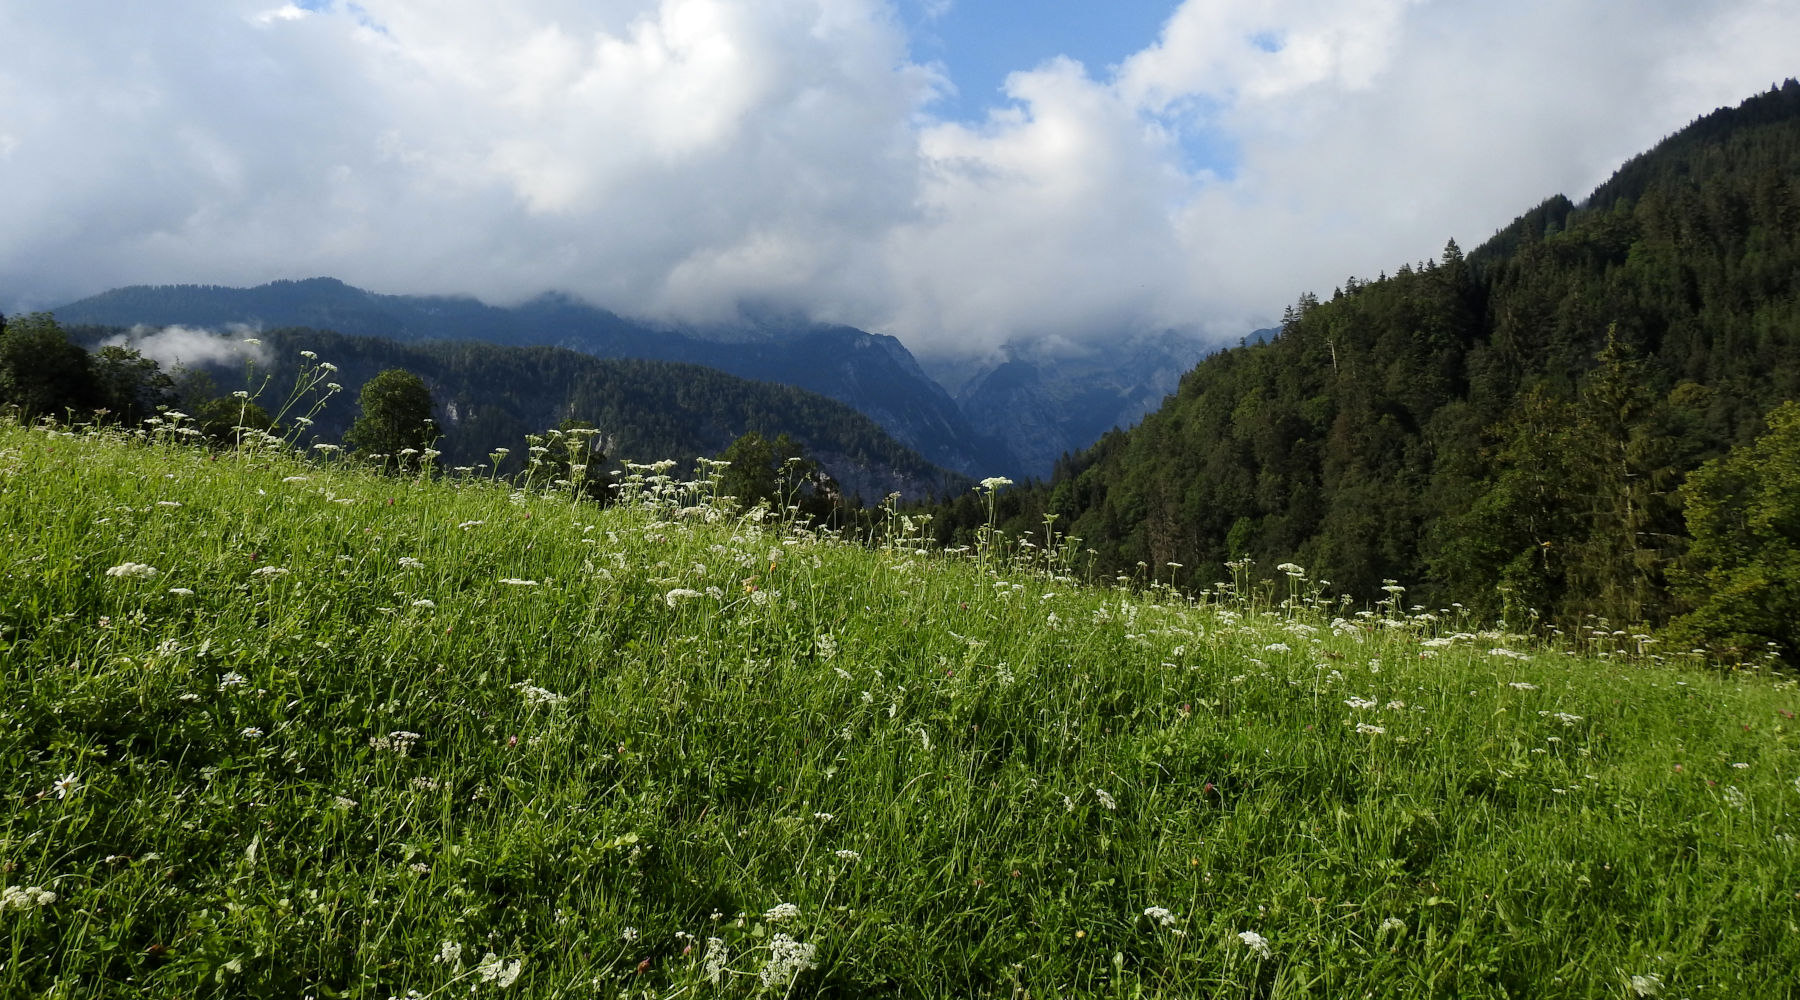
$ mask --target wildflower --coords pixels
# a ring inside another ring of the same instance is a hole
[[[252,577],[278,578],[290,575],[290,571],[286,568],[274,566],[264,566],[250,572]]]
[[[535,707],[540,705],[554,707],[568,701],[568,696],[550,691],[542,687],[534,686],[528,678],[526,681],[513,685],[514,689],[518,690],[528,706]]]
[[[1379,932],[1383,933],[1392,932],[1404,932],[1406,924],[1403,921],[1393,916],[1389,916],[1383,920],[1379,928]]]
[[[1293,578],[1303,577],[1306,572],[1304,568],[1291,562],[1280,564],[1276,567],[1277,571],[1281,572]]]
[[[1173,927],[1177,922],[1177,918],[1166,908],[1158,906],[1150,906],[1143,911],[1144,915],[1164,927]]]
[[[240,730],[240,735],[245,738],[262,738],[265,734],[260,727],[250,726]]]
[[[419,876],[425,876],[430,874],[431,868],[429,864],[422,862],[416,862],[408,866],[410,870]]]
[[[771,957],[759,975],[765,988],[789,987],[800,973],[812,968],[816,952],[816,945],[796,941],[784,933],[776,933],[770,941]]]
[[[232,671],[222,675],[218,687],[219,691],[223,692],[235,687],[239,687],[247,683],[246,678],[242,674]]]
[[[1723,793],[1727,804],[1740,811],[1745,810],[1747,803],[1747,797],[1744,792],[1734,786],[1727,786]]]
[[[1734,769],[1748,769],[1750,765],[1744,762],[1736,762],[1731,765]]]
[[[508,987],[519,978],[522,967],[522,959],[516,959],[509,965],[503,964],[501,959],[492,952],[488,952],[477,966],[476,970],[482,982],[493,982],[502,988]]]
[[[1632,975],[1629,979],[1631,989],[1640,997],[1654,997],[1660,994],[1663,984],[1660,976],[1653,974],[1647,975]]]
[[[159,571],[154,567],[147,564],[132,562],[128,562],[106,569],[106,576],[124,579],[151,579],[158,575]]]
[[[834,855],[840,860],[852,862],[860,860],[861,854],[853,850],[841,849],[834,852]]]
[[[675,588],[668,591],[664,596],[665,603],[672,608],[676,607],[681,600],[701,597],[702,595],[697,591],[685,588]]]
[[[302,357],[308,360],[317,360],[317,354],[310,350],[303,350],[299,352]]]
[[[840,679],[848,681],[852,679],[852,675],[846,670],[841,667],[834,667],[833,671]]]
[[[419,599],[412,602],[411,606],[415,608],[419,608],[427,610],[435,610],[437,606],[435,602],[429,599]]]
[[[358,804],[357,800],[341,795],[335,795],[333,798],[333,807],[339,811],[346,813],[355,808]]]
[[[763,914],[763,918],[772,923],[783,922],[798,917],[800,913],[798,906],[792,903],[783,902],[776,905]]]
[[[636,941],[639,937],[639,931],[634,927],[626,926],[622,932],[622,938],[624,942],[628,944]]]
[[[502,578],[498,581],[502,584],[514,586],[538,586],[538,581],[528,579],[516,578]]]
[[[1291,651],[1291,647],[1284,643],[1280,642],[1267,644],[1264,648],[1265,651],[1280,653],[1286,653]]]
[[[333,444],[320,442],[313,445],[314,449],[324,453],[333,453],[341,450],[340,446]]]
[[[399,566],[404,569],[416,569],[424,567],[424,563],[419,559],[412,557],[401,557],[398,561]]]
[[[55,902],[58,897],[55,892],[36,886],[21,887],[17,886],[7,886],[0,894],[0,912],[11,910],[28,910],[49,905]]]
[[[65,799],[70,792],[79,790],[76,775],[72,773],[62,776],[53,783],[51,789],[59,799]]]
[[[190,588],[178,587],[169,589],[168,593],[177,596],[185,597],[194,595],[194,591]]]
[[[1013,481],[1005,477],[989,477],[981,481],[979,485],[984,490],[991,492],[1001,487],[1013,485]]]
[[[716,937],[708,937],[706,941],[705,962],[701,973],[708,982],[716,986],[725,970],[730,958],[730,951],[723,939]]]
[[[476,519],[462,522],[457,525],[458,529],[466,530],[483,525],[485,520]]]
[[[1353,697],[1343,702],[1349,707],[1356,710],[1364,710],[1375,707],[1378,703],[1374,700],[1357,697]]]
[[[1381,735],[1385,734],[1385,728],[1380,726],[1364,723],[1358,723],[1356,727],[1356,733],[1364,735]]]
[[[1094,791],[1098,800],[1103,807],[1109,810],[1116,810],[1117,806],[1116,801],[1112,795],[1103,789],[1095,788]]]
[[[815,819],[823,823],[829,823],[835,818],[834,814],[826,812],[816,812],[813,814]]]
[[[831,660],[837,653],[837,645],[834,638],[828,634],[822,634],[816,638],[815,644],[819,658],[827,661]]]
[[[1538,690],[1538,686],[1528,682],[1515,681],[1509,683],[1509,687],[1522,691],[1533,691]]]
[[[1245,931],[1238,934],[1239,939],[1258,957],[1262,959],[1267,959],[1271,957],[1272,953],[1269,943],[1266,938],[1254,931]]]

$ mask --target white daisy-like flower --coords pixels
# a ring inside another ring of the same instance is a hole
[[[62,776],[52,783],[51,789],[56,795],[58,799],[64,799],[72,792],[80,790],[76,774],[70,773]]]

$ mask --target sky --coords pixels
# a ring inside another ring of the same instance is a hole
[[[980,359],[1011,343],[1090,352],[1139,333],[1178,328],[1223,344],[1272,321],[1299,296],[1437,255],[1450,237],[1470,248],[1549,195],[1583,196],[1624,161],[1698,116],[1795,76],[1800,5],[1784,0],[920,0],[245,0],[0,0],[0,311],[45,308],[121,284],[246,284],[327,274],[387,294],[468,294],[502,305],[555,289],[634,317],[707,324],[772,311],[894,334],[926,359]]]

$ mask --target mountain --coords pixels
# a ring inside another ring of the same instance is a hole
[[[1460,601],[1470,612],[1577,624],[1667,621],[1694,600],[1684,578],[1688,540],[1680,489],[1690,470],[1757,436],[1771,406],[1800,395],[1800,84],[1790,80],[1774,90],[1705,117],[1630,162],[1579,204],[1558,195],[1531,209],[1466,257],[1452,240],[1438,259],[1403,265],[1391,276],[1348,282],[1327,300],[1302,295],[1273,338],[1213,354],[1182,378],[1177,394],[1132,430],[1109,434],[1039,488],[1003,493],[999,510],[1009,531],[1041,530],[1045,514],[1096,552],[1097,572],[1136,572],[1202,589],[1227,576],[1223,562],[1250,555],[1265,573],[1290,560],[1335,589],[1368,600],[1388,586],[1408,587],[1396,604],[1441,608]],[[936,524],[944,535],[967,534],[984,513],[965,502],[946,509]]]
[[[539,434],[569,419],[581,419],[602,430],[602,448],[613,461],[677,459],[679,472],[690,470],[696,457],[717,455],[745,431],[790,435],[840,483],[846,495],[874,503],[892,491],[914,499],[966,491],[968,480],[933,465],[897,441],[871,419],[832,399],[795,387],[745,379],[702,366],[673,362],[597,358],[562,348],[499,346],[471,340],[402,342],[301,328],[282,328],[258,333],[267,362],[248,375],[242,365],[209,367],[221,391],[269,385],[258,401],[274,413],[300,377],[304,350],[337,367],[328,377],[345,388],[312,414],[312,431],[325,441],[337,442],[358,414],[357,398],[363,384],[383,369],[403,368],[421,376],[433,392],[444,467],[488,463],[494,448],[510,448],[515,469],[525,454],[526,434]],[[288,409],[284,421],[307,412],[318,397],[310,395]]]
[[[254,328],[306,327],[399,341],[470,340],[513,346],[557,346],[604,358],[675,361],[708,366],[737,376],[800,387],[842,402],[867,415],[932,463],[972,477],[1018,473],[1020,463],[1002,441],[976,430],[946,391],[931,379],[897,339],[845,327],[771,322],[751,331],[719,331],[728,341],[690,329],[661,328],[633,321],[560,295],[547,295],[507,309],[464,297],[400,296],[375,294],[330,278],[275,282],[247,289],[195,285],[135,286],[113,290],[55,309],[56,318],[68,325],[228,327],[238,323]]]
[[[1176,390],[1180,376],[1207,352],[1199,342],[1172,332],[1139,339],[1105,351],[1059,356],[1033,352],[1026,348],[1013,348],[1007,360],[972,379],[957,394],[958,405],[976,426],[1016,428],[1006,441],[1028,475],[1047,476],[1060,458],[1087,448],[1111,429],[1128,427],[1162,404],[1165,397]]]

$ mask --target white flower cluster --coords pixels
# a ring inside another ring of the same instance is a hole
[[[394,731],[385,736],[370,737],[367,742],[370,748],[379,752],[390,751],[401,757],[409,757],[413,744],[422,738],[421,734],[408,731]]]
[[[716,986],[725,971],[730,958],[730,950],[722,938],[708,937],[706,941],[705,959],[702,974],[709,983]]]
[[[531,679],[512,685],[514,689],[519,691],[527,706],[532,707],[542,706],[555,707],[568,701],[569,696],[556,693],[544,688],[533,685]]]
[[[250,572],[252,577],[273,578],[280,578],[288,576],[290,572],[287,568],[275,566],[264,566]]]
[[[1247,931],[1237,934],[1241,941],[1258,957],[1262,959],[1267,959],[1271,957],[1272,951],[1269,943],[1266,938],[1254,931]]]
[[[1150,906],[1143,911],[1145,916],[1164,927],[1174,927],[1178,920],[1171,911],[1163,907],[1157,906]]]
[[[111,567],[106,572],[106,576],[124,579],[152,579],[160,573],[155,567],[147,564],[132,562],[125,563]]]
[[[798,917],[800,913],[798,906],[792,903],[783,902],[776,905],[763,914],[763,918],[772,923],[784,922]]]
[[[53,904],[59,898],[55,892],[36,886],[7,886],[0,894],[0,912],[12,910],[25,911]]]
[[[506,965],[494,952],[488,952],[476,967],[476,972],[482,982],[492,982],[502,988],[510,987],[519,977],[522,970],[522,959],[516,959]]]
[[[815,944],[798,942],[785,933],[776,933],[770,941],[771,957],[759,975],[765,988],[782,988],[790,986],[799,974],[813,967],[816,951]]]

